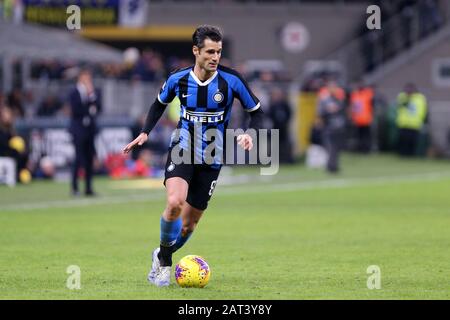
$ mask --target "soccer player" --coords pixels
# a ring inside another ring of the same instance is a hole
[[[127,154],[134,147],[146,143],[149,134],[165,110],[165,106],[177,96],[181,102],[180,119],[178,124],[179,134],[178,140],[172,135],[166,166],[164,183],[167,194],[166,207],[160,220],[160,246],[152,252],[152,268],[148,276],[149,281],[158,286],[169,286],[172,261],[172,254],[183,246],[192,234],[205,210],[215,187],[223,161],[205,161],[204,153],[207,143],[204,132],[211,129],[217,130],[224,136],[231,114],[231,108],[235,97],[239,99],[243,107],[251,116],[249,127],[257,130],[262,127],[263,115],[259,101],[250,90],[246,82],[237,72],[232,69],[219,65],[222,51],[222,34],[219,28],[207,25],[197,27],[193,35],[193,53],[196,61],[193,66],[172,72],[162,87],[155,102],[150,107],[144,127],[140,135],[126,146],[123,151]],[[253,146],[252,137],[246,133],[237,136],[237,143],[246,150],[251,150]],[[172,160],[174,147],[186,153],[188,161],[179,162]],[[214,139],[217,151],[223,150],[223,139]],[[195,144],[194,137],[199,126],[202,131],[200,132],[201,144]]]

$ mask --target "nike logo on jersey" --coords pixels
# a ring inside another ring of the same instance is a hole
[[[182,94],[182,98],[185,98],[190,96],[193,94]]]

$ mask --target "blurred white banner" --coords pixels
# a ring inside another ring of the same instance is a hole
[[[121,0],[119,7],[119,25],[126,27],[144,27],[147,23],[148,6],[147,1],[143,0]]]

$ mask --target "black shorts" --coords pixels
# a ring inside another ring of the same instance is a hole
[[[186,201],[193,207],[199,210],[205,210],[212,195],[215,188],[220,171],[220,168],[217,169],[205,164],[173,164],[171,157],[171,149],[170,147],[168,154],[165,170],[164,186],[166,184],[166,180],[173,177],[179,177],[185,180],[188,184],[188,192]]]

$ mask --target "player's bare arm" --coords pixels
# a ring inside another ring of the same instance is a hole
[[[140,133],[138,137],[137,137],[124,148],[123,151],[124,154],[128,154],[136,145],[141,146],[148,140],[148,136],[146,133],[142,132],[143,133]]]

